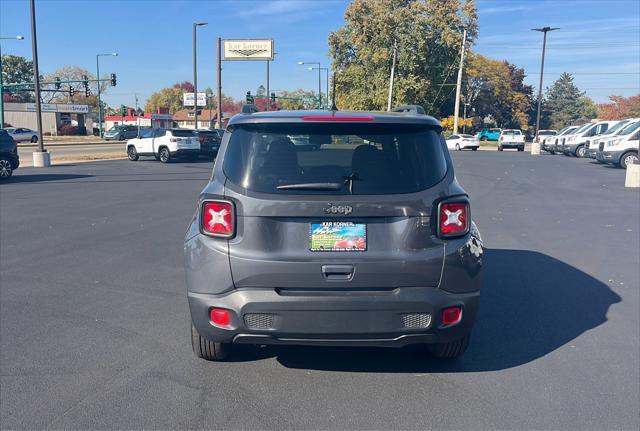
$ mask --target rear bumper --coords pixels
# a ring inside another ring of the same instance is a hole
[[[455,294],[431,287],[404,287],[391,290],[373,291],[315,291],[271,289],[238,289],[222,295],[214,295],[189,292],[188,297],[192,320],[200,335],[212,341],[223,342],[263,344],[349,345],[401,347],[408,344],[445,342],[458,339],[468,334],[474,322],[479,300],[479,291],[461,294]],[[231,326],[227,329],[216,327],[208,320],[211,307],[223,308],[231,311]],[[444,328],[441,323],[442,308],[460,305],[463,309],[461,323]]]
[[[200,150],[199,148],[197,149],[177,149],[176,151],[172,151],[170,152],[171,156],[175,157],[179,157],[196,156],[200,155]]]
[[[525,143],[515,142],[504,142],[500,144],[503,148],[524,148]]]

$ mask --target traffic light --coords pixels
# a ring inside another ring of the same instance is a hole
[[[270,96],[271,98],[271,104],[275,104],[276,102],[276,97],[275,92],[272,92]]]
[[[127,110],[126,106],[125,105],[121,105],[120,110],[121,115],[122,117],[126,116]]]
[[[91,96],[91,91],[89,87],[87,87],[89,86],[85,87],[85,96],[87,97]]]
[[[75,88],[71,86],[69,88],[69,96],[72,98],[75,94]]]
[[[250,91],[247,91],[246,96],[246,104],[254,104],[254,97],[252,96]]]
[[[55,82],[54,86],[56,90],[60,90],[61,86],[61,82],[60,77],[55,77]]]
[[[86,90],[87,87],[88,89],[88,76],[86,75],[82,75],[82,81],[84,82],[82,82]]]
[[[116,86],[117,82],[117,78],[115,73],[111,73],[110,76],[110,82],[111,86]]]

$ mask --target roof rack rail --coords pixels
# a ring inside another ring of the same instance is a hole
[[[409,113],[422,115],[426,115],[425,111],[423,107],[419,105],[402,105],[392,109],[391,112]]]
[[[251,104],[246,104],[242,105],[242,111],[240,111],[244,114],[250,114],[254,113],[259,112],[255,105]]]

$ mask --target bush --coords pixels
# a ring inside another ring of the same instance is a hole
[[[76,126],[68,125],[64,125],[58,129],[58,135],[65,136],[77,135],[78,129]]]

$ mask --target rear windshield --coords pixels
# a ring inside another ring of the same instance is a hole
[[[502,134],[507,135],[521,135],[521,131],[519,130],[504,130],[502,133]]]
[[[195,131],[186,129],[182,130],[177,129],[173,129],[172,131],[171,129],[171,134],[175,137],[192,137],[194,136],[194,132]]]
[[[427,126],[420,125],[350,124],[324,124],[293,124],[243,125],[233,131],[224,159],[223,169],[230,181],[251,191],[270,193],[297,194],[389,194],[417,192],[432,186],[439,182],[446,174],[447,166],[439,133]]]

